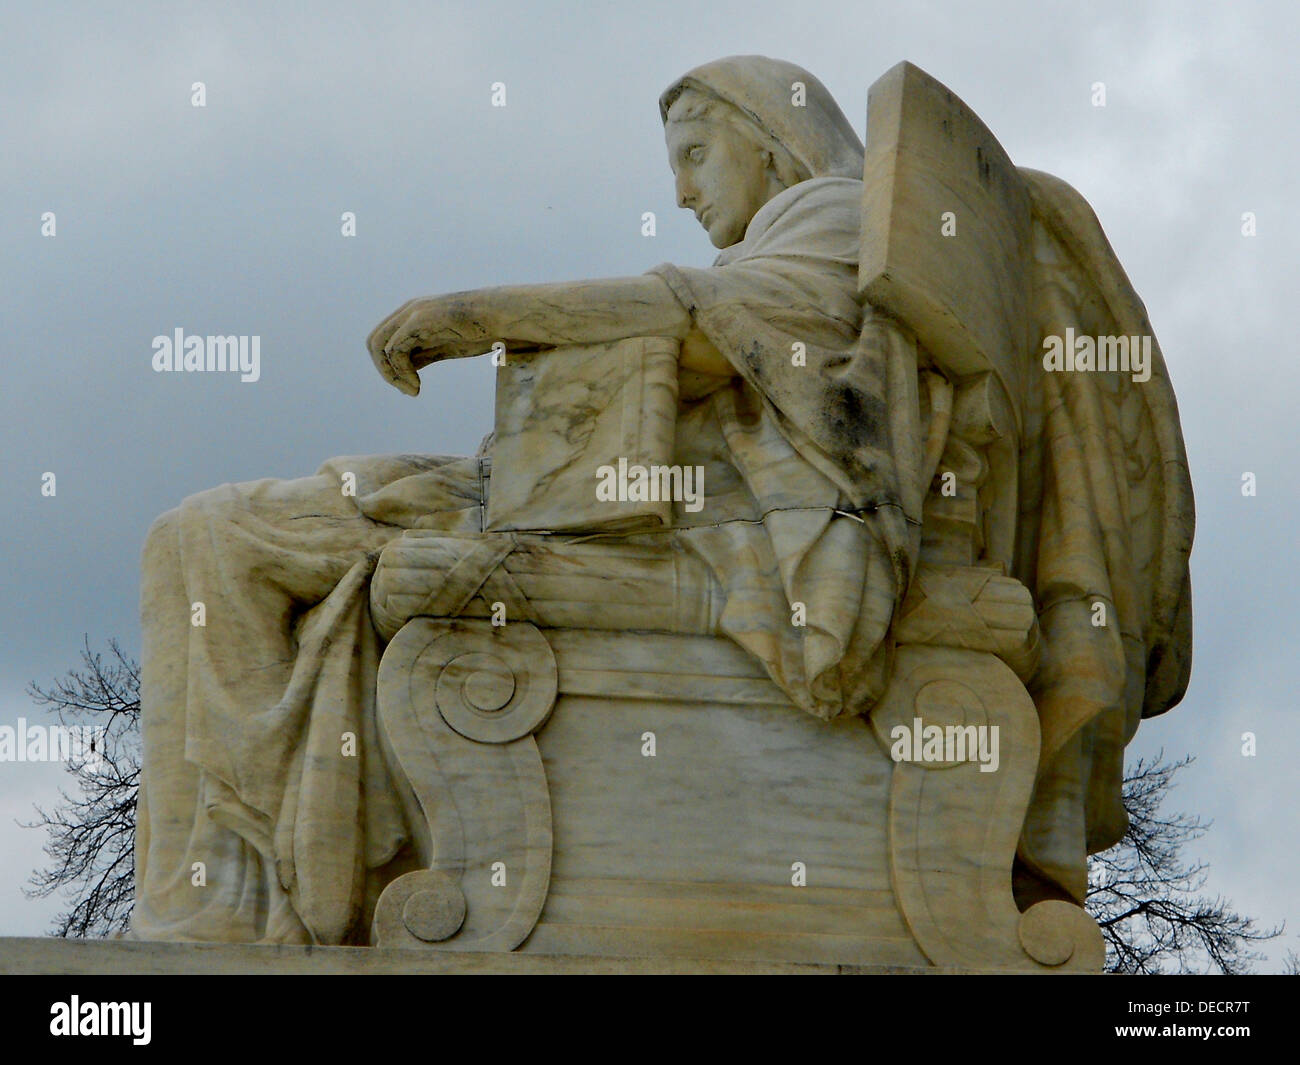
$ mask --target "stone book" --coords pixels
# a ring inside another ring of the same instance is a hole
[[[486,527],[489,531],[626,532],[672,525],[672,501],[665,498],[611,498],[597,489],[612,471],[666,466],[672,462],[677,404],[678,341],[669,337],[639,337],[613,342],[506,355],[497,372],[494,442]]]

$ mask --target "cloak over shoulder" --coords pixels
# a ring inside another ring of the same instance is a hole
[[[910,580],[919,546],[919,416],[915,401],[916,344],[889,322],[864,316],[858,293],[862,146],[834,100],[814,76],[790,63],[739,55],[704,65],[675,82],[660,99],[663,118],[684,86],[691,86],[732,104],[781,143],[813,175],[776,196],[755,213],[741,242],[724,250],[707,270],[663,264],[654,268],[692,315],[695,325],[731,363],[741,380],[709,398],[733,461],[755,500],[755,519],[682,529],[679,535],[709,563],[728,594],[722,629],[759,659],[795,704],[823,719],[861,711],[879,698],[889,677],[889,624]],[[806,107],[791,103],[791,83],[805,85]],[[801,609],[807,625],[791,624]]]
[[[686,86],[732,104],[789,150],[812,176],[775,197],[755,215],[741,243],[724,251],[709,270],[656,266],[705,335],[734,366],[744,387],[713,400],[728,442],[758,502],[788,602],[809,605],[809,626],[801,642],[773,603],[734,613],[728,633],[758,656],[796,704],[820,716],[867,711],[888,681],[890,595],[903,595],[915,564],[921,501],[915,346],[908,333],[857,301],[862,147],[822,83],[791,63],[739,55],[697,67],[668,88],[659,101],[663,118]],[[1123,751],[1142,718],[1160,713],[1181,700],[1190,671],[1191,617],[1188,565],[1194,519],[1191,487],[1172,388],[1146,313],[1087,204],[1070,186],[1046,174],[1022,169],[1033,209],[1034,334],[1150,337],[1151,379],[1138,383],[1116,374],[1041,372],[1040,348],[1030,349],[1017,492],[1021,504],[1012,571],[1033,592],[1043,634],[1043,662],[1030,687],[1039,714],[1043,739],[1038,781],[1023,831],[1019,858],[1038,876],[1081,903],[1086,889],[1086,856],[1117,843],[1127,823],[1121,800]],[[744,568],[765,555],[751,528],[688,531],[729,590],[745,589]],[[834,484],[839,506],[867,519],[858,543],[843,535],[845,521],[782,513],[789,506],[824,506],[831,493],[821,482]],[[758,414],[740,415],[736,396],[759,397]],[[1093,621],[1097,601],[1106,602],[1113,623],[1099,628]],[[792,83],[806,86],[806,108],[791,106]],[[807,351],[805,367],[790,359],[795,344]],[[845,591],[860,593],[857,622]],[[758,474],[781,468],[783,479]]]
[[[1020,845],[1020,859],[1081,903],[1088,883],[1085,856],[1118,843],[1128,823],[1122,802],[1123,752],[1143,718],[1162,713],[1180,701],[1188,685],[1191,663],[1191,599],[1188,563],[1194,528],[1193,495],[1174,393],[1146,311],[1085,200],[1071,186],[1049,174],[1020,169],[1030,193],[1034,219],[1035,337],[1075,335],[1149,338],[1151,362],[1147,381],[1122,372],[1044,372],[1040,345],[1030,354],[1025,420],[1028,445],[1021,452],[1015,575],[1033,591],[1043,635],[1043,660],[1031,686],[1043,730],[1039,775]],[[1106,624],[1096,624],[1098,602],[1106,607]]]

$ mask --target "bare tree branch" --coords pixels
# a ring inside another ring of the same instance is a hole
[[[23,827],[45,827],[50,836],[43,850],[53,864],[32,874],[27,897],[46,897],[60,890],[71,906],[56,917],[53,934],[65,937],[106,937],[126,930],[134,900],[134,850],[137,798],[140,775],[139,708],[140,673],[138,664],[127,656],[115,640],[109,640],[109,657],[92,651],[86,636],[81,665],[45,689],[33,683],[27,691],[37,704],[53,711],[62,725],[70,720],[103,728],[97,760],[70,760],[68,770],[76,778],[77,797],[60,790],[60,803],[50,812],[36,806],[38,820]]]
[[[1173,777],[1193,760],[1190,756],[1167,763],[1162,751],[1150,760],[1140,759],[1126,770],[1121,796],[1130,825],[1119,844],[1090,858],[1086,908],[1099,925],[1107,945],[1107,971],[1132,974],[1155,974],[1170,971],[1185,973],[1207,971],[1229,974],[1245,973],[1263,956],[1248,949],[1251,944],[1280,936],[1285,926],[1264,930],[1231,909],[1230,901],[1218,896],[1210,899],[1201,893],[1207,877],[1205,862],[1186,862],[1180,854],[1185,845],[1202,837],[1212,825],[1184,813],[1164,814],[1160,809],[1173,785]]]

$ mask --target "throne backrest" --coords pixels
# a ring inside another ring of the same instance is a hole
[[[870,88],[867,120],[859,288],[865,302],[901,323],[915,338],[951,390],[939,389],[931,423],[938,419],[947,439],[933,473],[953,473],[958,483],[955,496],[932,491],[925,502],[923,560],[968,564],[982,557],[1011,567],[1015,541],[1017,460],[1032,338],[1030,313],[1031,211],[1028,189],[1005,151],[978,117],[950,90],[911,63],[901,62],[883,75]]]

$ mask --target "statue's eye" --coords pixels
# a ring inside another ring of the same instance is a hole
[[[704,150],[703,146],[696,145],[689,149],[686,154],[687,159],[691,162],[697,164],[701,162],[704,154]]]

